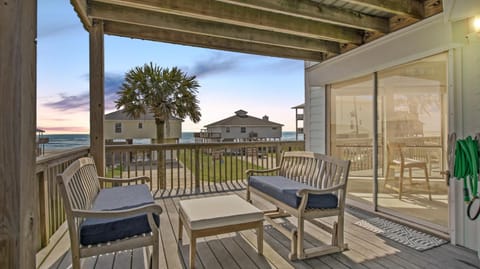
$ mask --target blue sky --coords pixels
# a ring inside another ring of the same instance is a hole
[[[234,111],[241,109],[248,111],[249,115],[260,117],[267,114],[272,121],[284,124],[284,130],[295,130],[295,116],[292,107],[304,102],[304,70],[302,61],[229,52],[111,36],[105,35],[105,87],[106,113],[114,111],[114,99],[125,74],[130,68],[150,62],[155,63],[162,67],[178,66],[190,75],[196,75],[200,85],[199,96],[202,119],[197,125],[186,119],[183,125],[183,131],[198,131],[205,125],[233,115]],[[88,133],[89,126],[88,73],[89,67],[88,36],[68,0],[47,0],[38,2],[37,83],[37,125],[50,133]]]

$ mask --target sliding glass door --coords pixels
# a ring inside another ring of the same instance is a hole
[[[447,66],[447,54],[443,53],[389,69],[379,71],[376,76],[372,75],[330,85],[329,95],[330,113],[330,154],[352,161],[348,190],[348,199],[377,205],[380,210],[441,229],[448,227],[448,190],[441,174],[445,169],[447,110],[446,104]],[[378,193],[374,194],[373,139],[375,135],[372,124],[376,121],[378,127],[377,140],[378,177],[377,181]],[[374,96],[375,76],[377,81],[377,95]],[[377,114],[373,113],[376,98]]]

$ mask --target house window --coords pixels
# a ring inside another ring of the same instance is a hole
[[[115,133],[122,133],[122,124],[120,123],[115,123]]]
[[[241,133],[246,133],[246,127],[241,127]]]
[[[277,130],[277,127],[272,127],[272,130]]]
[[[139,122],[141,123],[138,123],[138,129],[143,129],[143,123]]]
[[[226,133],[230,133],[230,127],[226,127]]]

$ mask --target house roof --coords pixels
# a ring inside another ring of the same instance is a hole
[[[204,1],[183,0],[153,1],[149,0],[70,0],[87,31],[95,25],[94,21],[102,21],[104,34],[194,46],[287,58],[316,61],[320,62],[350,50],[443,11],[442,1],[409,0],[380,1],[376,0],[318,0],[284,1],[232,0],[225,1],[203,0]]]
[[[153,113],[148,113],[144,115],[140,116],[141,117],[137,119],[131,118],[133,117],[128,117],[126,113],[124,113],[124,110],[119,110],[106,114],[105,116],[105,120],[118,120],[116,121],[125,120],[154,120]],[[178,120],[183,121],[182,119],[175,117],[171,116],[170,119],[171,120]]]
[[[293,107],[292,108],[292,109],[296,109],[301,108],[303,109],[305,105],[304,103]]]
[[[268,120],[267,116],[261,119],[259,118],[247,115],[247,112],[243,110],[239,110],[235,112],[235,115],[213,123],[204,126],[206,127],[231,126],[271,126],[276,127],[283,126],[283,124],[276,123]]]

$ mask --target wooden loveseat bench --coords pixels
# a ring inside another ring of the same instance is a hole
[[[311,152],[283,152],[279,167],[267,170],[246,170],[248,181],[246,199],[251,202],[251,193],[258,195],[276,206],[278,210],[265,212],[265,218],[274,227],[286,236],[291,238],[291,247],[289,259],[303,259],[342,251],[348,248],[343,239],[344,213],[347,183],[350,161],[338,159],[328,156]],[[304,235],[304,219],[332,234],[332,243],[328,245],[304,249],[303,239]],[[290,215],[297,218],[297,227],[291,231],[272,219],[279,217],[284,217]],[[338,216],[332,227],[314,219],[332,216]]]
[[[152,269],[159,268],[158,260],[159,250],[159,215],[163,210],[154,200],[147,185],[143,184],[112,187],[113,188],[101,188],[101,184],[108,182],[116,185],[136,183],[138,181],[144,182],[150,179],[146,177],[140,177],[128,179],[98,177],[93,159],[85,157],[77,160],[68,166],[63,173],[57,176],[57,180],[64,203],[71,244],[72,260],[72,269],[80,269],[80,258],[141,247],[153,246],[152,257]]]

